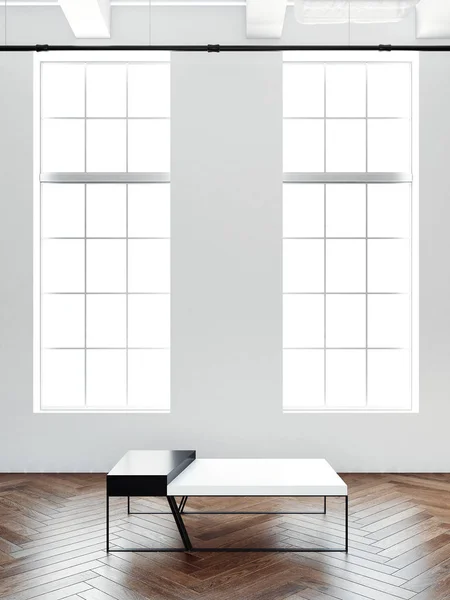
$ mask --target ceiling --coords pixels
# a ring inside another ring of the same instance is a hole
[[[111,6],[149,6],[150,3],[152,6],[161,5],[181,5],[204,6],[246,6],[246,0],[111,0]],[[50,6],[59,4],[59,0],[6,0],[6,6]]]

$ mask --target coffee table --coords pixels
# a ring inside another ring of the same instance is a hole
[[[245,551],[304,552],[348,552],[348,493],[346,485],[325,459],[269,458],[260,459],[236,458],[196,458],[196,452],[192,450],[162,451],[129,451],[107,475],[106,522],[106,540],[107,552],[204,551],[241,552]],[[242,496],[270,496],[323,497],[323,511],[294,512],[289,514],[326,514],[327,497],[342,497],[345,505],[345,540],[342,548],[232,548],[228,547],[210,548],[194,548],[184,523],[182,514],[288,514],[284,512],[258,512],[184,511],[188,498],[197,496],[205,497]],[[128,498],[128,514],[172,514],[185,548],[115,548],[111,551],[109,539],[109,498],[119,496]],[[132,512],[130,500],[132,496],[146,497],[153,496],[166,497],[171,512]],[[178,504],[175,497],[182,498]]]

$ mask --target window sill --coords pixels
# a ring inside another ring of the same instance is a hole
[[[50,409],[35,409],[33,414],[145,414],[170,414],[170,409],[159,410],[153,409],[145,409],[141,408],[137,409],[127,408],[120,409],[116,408],[94,409],[63,409],[54,408]]]
[[[419,408],[410,409],[412,408],[404,409],[386,409],[388,408],[372,409],[368,408],[354,409],[348,408],[350,409],[283,409],[283,414],[419,414]]]

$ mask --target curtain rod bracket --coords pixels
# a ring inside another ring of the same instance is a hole
[[[379,47],[379,51],[381,52],[385,51],[390,52],[392,51],[392,45],[389,44],[387,45],[380,44]]]
[[[37,44],[36,47],[36,52],[48,52],[49,50],[49,45],[47,44]]]
[[[213,52],[216,53],[220,53],[220,45],[218,44],[208,44],[207,47],[207,52],[209,53]]]

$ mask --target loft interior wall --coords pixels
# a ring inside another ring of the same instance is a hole
[[[448,361],[450,354],[450,280],[444,275],[449,248],[447,224],[450,220],[447,176],[450,133],[450,116],[448,112],[450,56],[446,53],[420,56],[421,209],[420,222],[420,413],[416,415],[356,414],[282,414],[281,409],[281,87],[281,54],[212,55],[174,54],[172,65],[172,277],[173,281],[172,348],[172,413],[167,415],[97,414],[32,414],[32,231],[33,153],[32,91],[33,54],[0,54],[0,300],[0,471],[106,471],[128,448],[196,448],[200,456],[286,456],[325,457],[340,471],[450,471],[448,439],[450,380]],[[177,18],[178,30],[173,30],[176,9],[166,8],[154,14],[152,42],[243,42],[244,24],[241,9],[204,9],[203,17],[186,22],[184,8]],[[47,6],[39,18],[32,10],[21,13],[29,25],[19,28],[20,18],[9,16],[11,43],[73,42],[60,10]],[[136,28],[135,43],[145,41],[145,27],[136,16],[121,22],[124,42],[131,42],[131,25]],[[335,41],[332,27],[328,41]],[[284,35],[292,35],[288,23]]]

